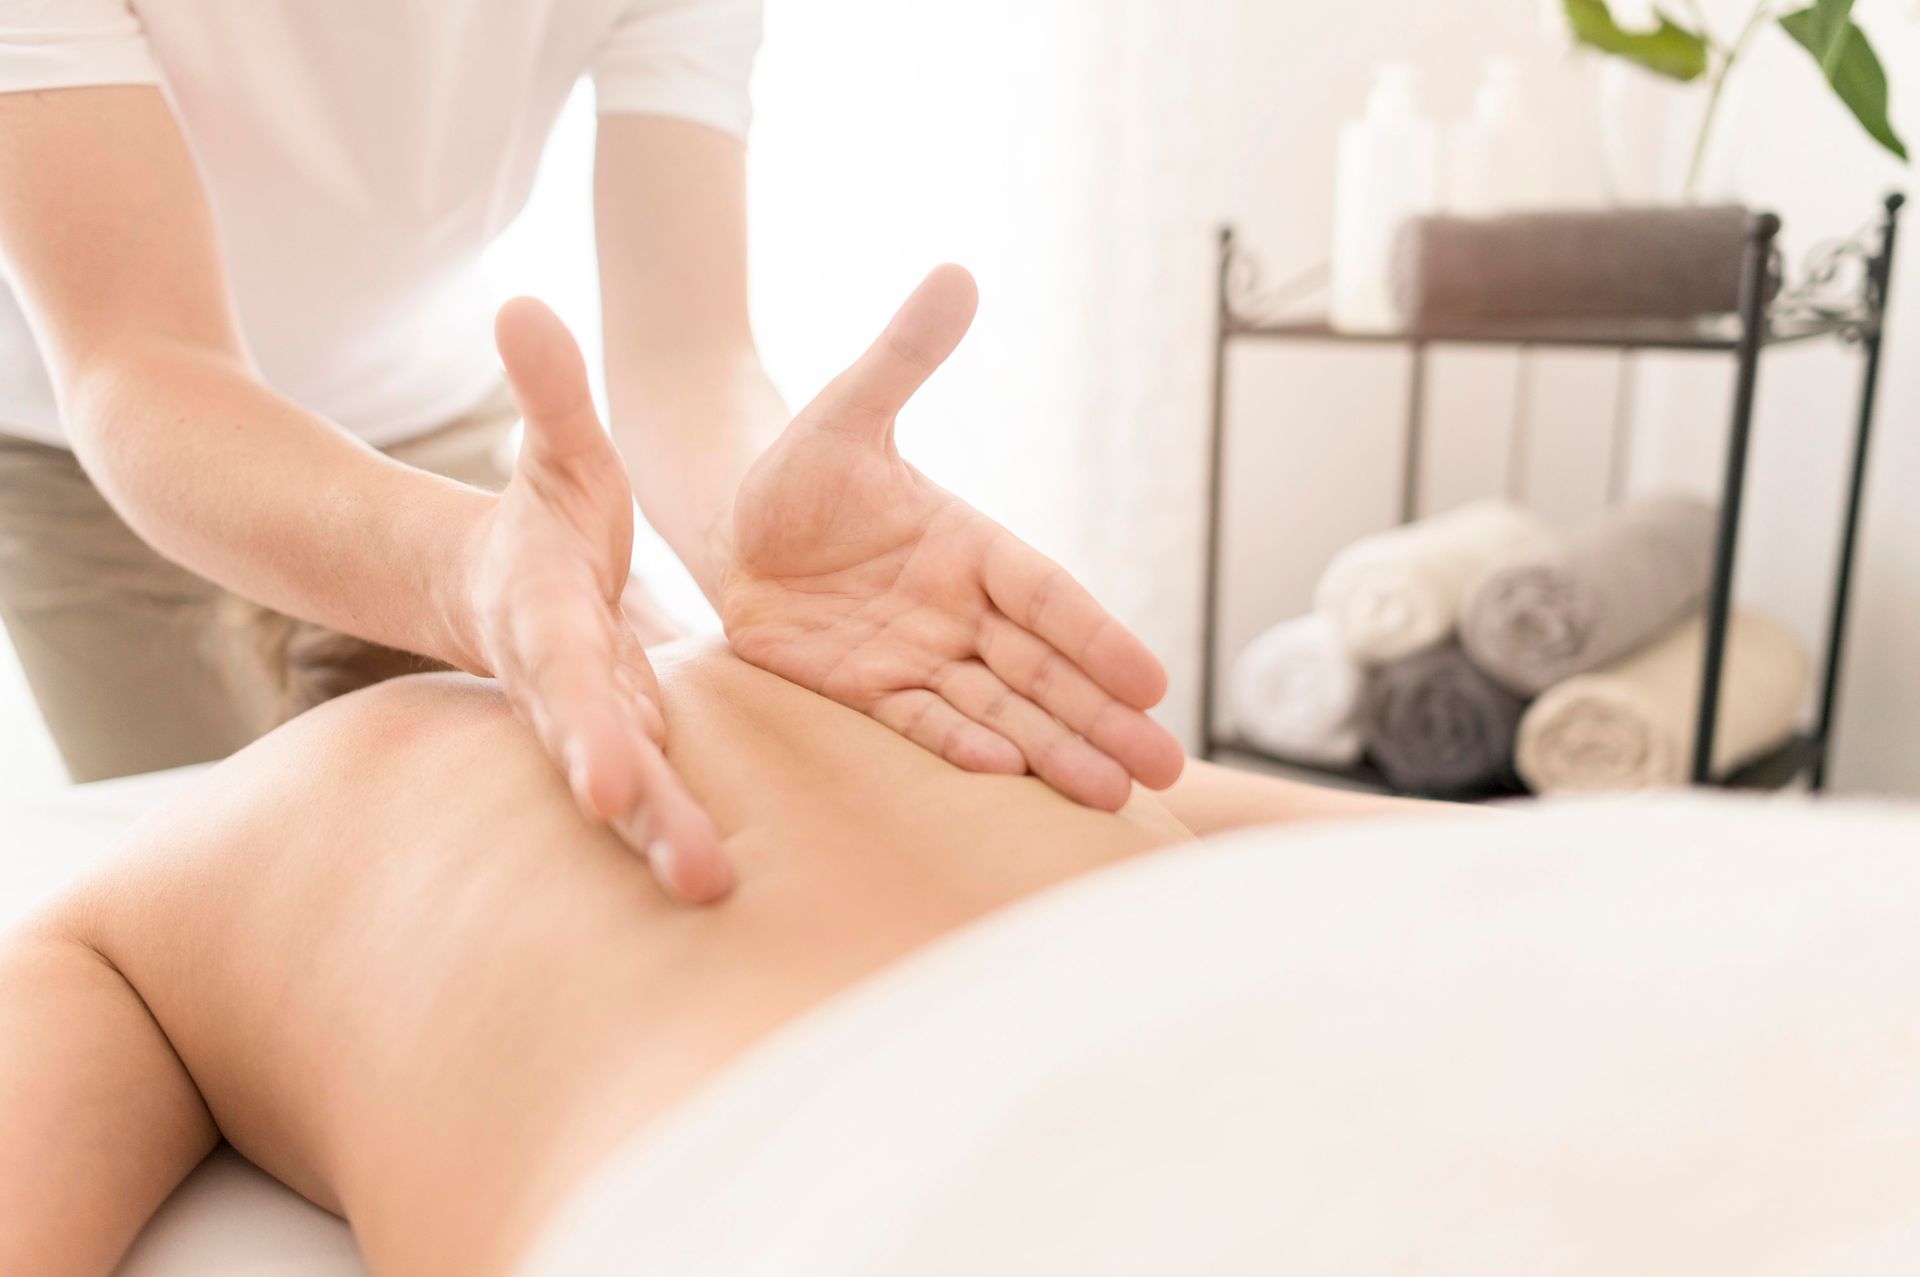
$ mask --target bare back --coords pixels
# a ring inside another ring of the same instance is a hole
[[[324,708],[237,756],[137,834],[134,867],[120,866],[85,901],[94,941],[147,1002],[227,1138],[262,1166],[350,1220],[377,1272],[504,1274],[548,1211],[593,1162],[772,1028],[916,947],[1010,901],[1114,860],[1187,839],[1183,826],[1145,794],[1117,816],[1075,806],[1034,780],[964,774],[864,717],[712,649],[683,648],[658,654],[673,765],[716,820],[741,870],[739,890],[717,908],[694,910],[670,904],[630,852],[579,817],[560,779],[490,685],[447,675],[389,684]]]

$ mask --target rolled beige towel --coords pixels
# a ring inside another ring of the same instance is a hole
[[[1704,643],[1704,618],[1696,615],[1650,646],[1600,670],[1577,676],[1546,691],[1521,718],[1516,745],[1516,770],[1536,793],[1680,787],[1689,781]],[[1752,613],[1735,613],[1729,625],[1712,765],[1720,776],[1784,743],[1792,732],[1808,686],[1810,664],[1796,640],[1778,623]]]
[[[1440,643],[1453,635],[1466,588],[1496,562],[1553,543],[1545,526],[1522,509],[1504,502],[1486,501],[1359,539],[1337,554],[1319,580],[1314,608],[1327,617],[1346,652],[1366,665],[1396,660]]]
[[[1343,765],[1358,761],[1363,747],[1356,718],[1366,682],[1365,671],[1342,650],[1326,618],[1312,613],[1276,625],[1251,642],[1236,662],[1231,689],[1231,704],[1237,729],[1246,740],[1264,750],[1303,761]]]
[[[1648,644],[1697,609],[1708,585],[1717,519],[1714,506],[1690,497],[1669,495],[1638,499],[1606,509],[1569,532],[1557,545],[1524,553],[1494,567],[1469,588],[1460,615],[1462,645],[1481,668],[1512,691],[1531,696],[1573,676],[1603,666]]]

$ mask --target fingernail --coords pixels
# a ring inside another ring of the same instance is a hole
[[[673,856],[673,849],[665,839],[657,839],[646,845],[647,860],[657,876],[665,879],[668,865]]]
[[[644,808],[631,813],[616,823],[616,830],[624,842],[630,847],[644,850],[651,861],[658,842],[653,836],[651,816]]]
[[[684,900],[703,905],[715,903],[730,893],[734,884],[731,868],[724,860],[682,856],[666,839],[660,839],[649,845],[647,856],[656,878],[672,893]]]

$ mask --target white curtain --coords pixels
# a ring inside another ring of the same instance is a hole
[[[979,277],[983,303],[974,334],[902,419],[901,447],[924,470],[1068,565],[1170,662],[1184,687],[1194,651],[1213,218],[1217,215],[1234,0],[1068,0],[1044,5],[986,0],[963,6],[905,6],[885,0],[769,0],[767,38],[757,82],[752,168],[757,328],[771,368],[796,405],[862,348],[921,274],[940,260],[959,260]],[[1169,702],[1170,721],[1184,728],[1190,703]]]

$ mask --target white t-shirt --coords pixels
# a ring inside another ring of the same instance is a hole
[[[499,376],[479,254],[522,208],[555,117],[580,76],[592,75],[601,114],[649,114],[685,119],[742,136],[748,123],[747,81],[760,33],[760,0],[0,0],[0,93],[123,83],[164,85],[204,174],[247,339],[266,379],[282,393],[377,445],[401,440],[455,416],[482,396]],[[0,285],[0,431],[58,445],[64,437],[47,374],[10,286]]]

